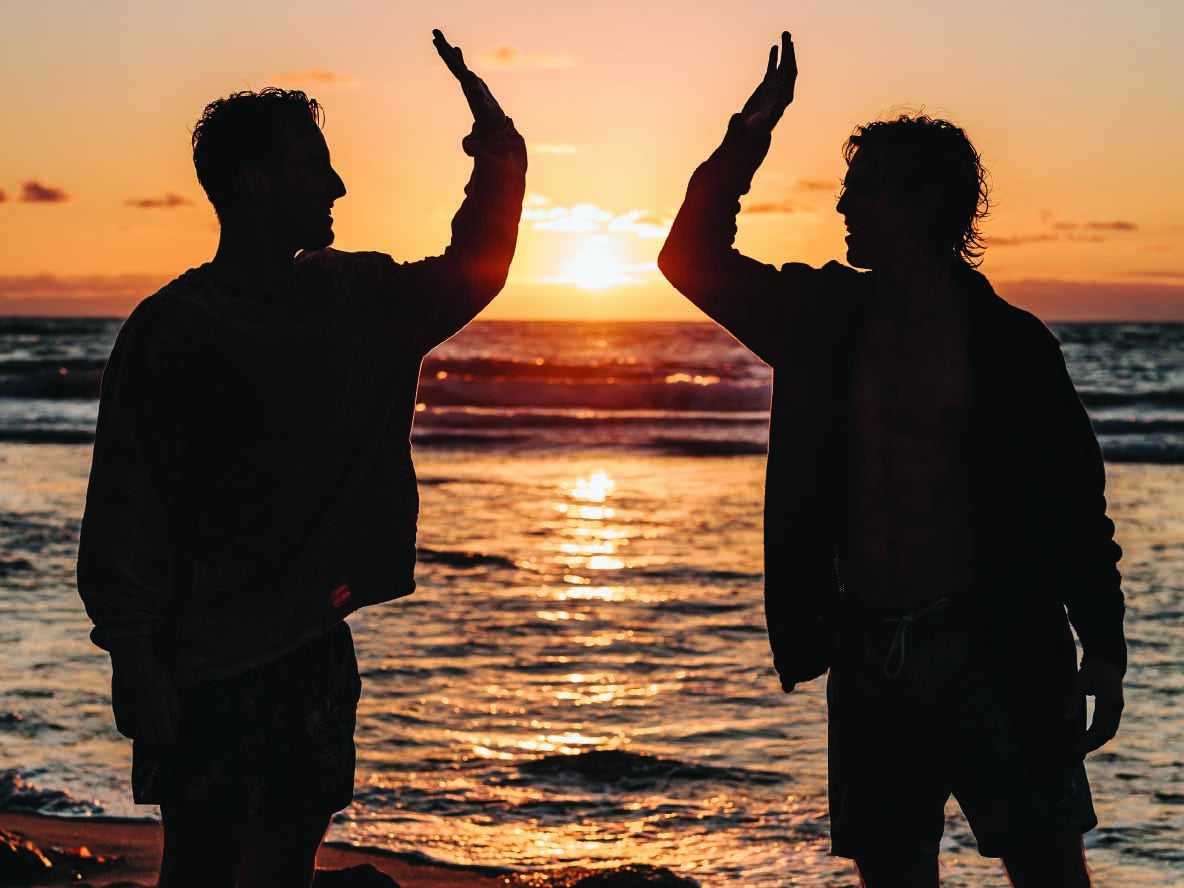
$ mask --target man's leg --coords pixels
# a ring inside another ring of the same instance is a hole
[[[888,854],[857,858],[855,864],[862,888],[934,888],[939,885],[938,870],[938,857],[934,855],[911,853]]]
[[[330,821],[330,814],[286,818],[276,817],[258,817],[249,819],[245,824],[242,860],[238,872],[237,888],[309,888],[314,876],[316,854]]]
[[[1090,888],[1091,882],[1086,865],[1082,840],[1079,835],[1070,834],[1037,843],[1004,855],[1003,860],[1005,868],[1014,888]]]
[[[178,810],[163,804],[161,810],[164,833],[164,844],[158,888],[234,888],[243,847],[243,834],[242,821],[203,813],[191,813]]]

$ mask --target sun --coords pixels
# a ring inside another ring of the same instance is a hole
[[[562,261],[556,282],[571,284],[588,291],[601,291],[632,282],[627,258],[618,239],[609,235],[593,235],[580,238],[573,246],[572,252]]]

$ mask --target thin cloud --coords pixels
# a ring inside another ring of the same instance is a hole
[[[798,181],[795,186],[797,190],[809,192],[835,192],[838,188],[838,184],[832,181],[824,180],[803,179]]]
[[[0,275],[0,314],[23,315],[62,315],[115,317],[124,316],[141,300],[155,292],[168,281],[171,275],[63,275],[42,274],[38,275]]]
[[[987,245],[998,247],[1017,246],[1028,244],[1057,241],[1061,240],[1060,234],[1039,233],[1035,234],[1028,234],[1001,236],[993,236],[985,238]]]
[[[126,200],[125,205],[140,209],[173,208],[184,206],[191,206],[193,202],[182,196],[169,192],[160,197],[139,198]]]
[[[543,144],[539,145],[532,145],[529,150],[533,154],[566,155],[573,155],[577,153],[577,149],[574,145],[556,144]]]
[[[479,61],[483,67],[494,68],[535,68],[554,69],[575,67],[575,60],[569,55],[540,52],[525,52],[508,45],[499,45],[482,54]]]
[[[1144,283],[1052,280],[1048,279],[995,280],[996,289],[1004,298],[1022,308],[1029,309],[1046,321],[1075,321],[1096,320],[1119,321],[1184,321],[1184,284],[1148,282]]]
[[[7,201],[7,196],[6,192],[2,189],[0,189],[0,203],[3,203]]]
[[[29,203],[61,203],[69,200],[69,196],[63,189],[45,185],[35,180],[29,180],[22,184],[21,201]]]
[[[1184,279],[1184,269],[1170,270],[1172,269],[1158,269],[1156,270],[1136,270],[1128,272],[1131,276],[1155,279]]]
[[[622,214],[615,214],[592,203],[583,203],[570,206],[553,205],[545,196],[534,194],[527,196],[521,218],[535,230],[542,231],[589,234],[620,233],[628,234],[643,240],[651,240],[665,237],[670,228],[671,221],[644,210],[632,210]]]
[[[1054,230],[1063,231],[1088,230],[1092,231],[1125,232],[1138,231],[1139,227],[1136,223],[1122,220],[1112,221],[1064,221],[1052,222],[1051,226]]]
[[[281,73],[277,79],[281,81],[314,84],[322,86],[354,86],[357,81],[352,77],[319,67],[314,67],[300,71]]]
[[[788,214],[796,212],[796,208],[787,201],[768,201],[754,203],[743,206],[742,212],[746,214]]]

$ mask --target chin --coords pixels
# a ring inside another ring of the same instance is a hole
[[[331,228],[309,234],[309,235],[301,239],[302,245],[302,249],[306,251],[314,251],[326,248],[334,242],[335,238],[335,234]]]
[[[857,251],[849,248],[846,255],[848,265],[855,268],[870,270],[874,270],[875,264],[869,257],[862,255]]]

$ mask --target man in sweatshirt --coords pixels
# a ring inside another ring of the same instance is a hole
[[[864,885],[935,886],[946,799],[957,798],[985,856],[1001,857],[1016,886],[1087,886],[1081,835],[1096,824],[1082,757],[1118,730],[1126,656],[1117,545],[1105,510],[1102,456],[1054,338],[1036,318],[1003,302],[975,269],[982,245],[977,224],[986,211],[986,191],[980,158],[960,127],[918,114],[859,127],[846,144],[847,171],[837,209],[847,223],[846,265],[790,263],[779,269],[742,256],[733,247],[739,203],[768,149],[773,129],[792,100],[798,70],[789,33],[770,52],[765,78],[730,125],[723,143],[694,174],[658,263],[672,284],[774,369],[765,511],[766,612],[774,663],[786,693],[829,670],[829,783],[832,853],[854,859]],[[1097,698],[1093,724],[1085,729],[1085,695]],[[1079,669],[1070,624],[1085,650]]]
[[[308,886],[328,819],[352,800],[355,712],[360,686],[346,615],[359,608],[412,593],[418,500],[409,439],[421,361],[428,351],[464,327],[502,289],[515,248],[527,166],[524,143],[485,85],[437,30],[433,45],[464,91],[475,121],[462,145],[475,163],[447,250],[437,257],[401,264],[384,254],[333,251],[332,206],[347,193],[320,130],[320,105],[300,92],[272,88],[232,95],[208,105],[192,136],[196,173],[218,215],[221,231],[217,254],[139,304],[121,330],[104,374],[96,440],[79,553],[79,590],[94,624],[93,640],[112,654],[115,723],[134,740],[132,786],[137,803],[160,805],[165,836],[160,886]]]

